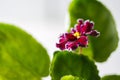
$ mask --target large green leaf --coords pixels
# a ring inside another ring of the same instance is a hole
[[[79,77],[74,76],[70,75],[65,75],[67,76],[63,76],[60,80],[80,80]]]
[[[120,80],[120,75],[107,75],[109,76],[105,76],[100,80]]]
[[[46,76],[49,74],[49,64],[50,62],[49,57],[45,48],[39,43],[30,35],[15,26],[7,24],[1,23],[0,24],[0,80],[40,80],[41,77]]]
[[[73,27],[76,22],[76,21],[78,18],[89,19],[95,22],[95,29],[99,31],[101,35],[99,36],[101,37],[95,38],[90,37],[89,46],[87,49],[83,50],[83,53],[87,53],[84,55],[87,55],[94,58],[97,62],[101,62],[106,61],[109,56],[110,56],[111,52],[113,52],[116,48],[118,44],[118,35],[116,30],[116,26],[112,16],[110,12],[106,7],[96,0],[73,0],[70,5],[69,7],[70,19],[70,27]]]
[[[70,75],[76,76],[80,78],[78,79],[87,80],[100,80],[100,77],[98,75],[98,69],[97,71],[96,66],[93,61],[89,60],[89,58],[87,56],[81,55],[76,54],[71,52],[65,51],[58,51],[54,53],[54,55],[51,66],[50,70],[50,74],[52,78],[52,80],[60,80],[63,76]]]

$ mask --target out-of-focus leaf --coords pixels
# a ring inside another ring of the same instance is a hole
[[[63,76],[60,80],[80,80],[79,77],[77,77],[70,75],[65,75],[67,76]]]
[[[49,64],[50,62],[49,57],[45,48],[40,44],[30,35],[15,26],[7,24],[1,23],[0,24],[0,79],[3,80],[40,80],[41,77],[46,76],[49,74]]]
[[[118,44],[118,35],[116,30],[116,26],[113,18],[110,12],[106,7],[96,0],[73,0],[70,5],[69,7],[70,21],[70,27],[73,27],[76,23],[76,21],[78,18],[89,19],[95,22],[95,29],[99,31],[101,35],[97,38],[94,38],[90,37],[89,46],[87,49],[83,50],[83,53],[87,53],[84,55],[89,55],[87,56],[92,57],[98,62],[101,62],[106,61],[109,56],[110,56],[111,52],[113,52],[116,48]]]
[[[104,76],[101,80],[120,80],[120,75],[106,75],[108,76]]]
[[[76,76],[83,80],[83,79],[86,80],[100,80],[100,77],[98,75],[98,71],[96,67],[96,66],[93,61],[89,60],[87,56],[81,55],[76,54],[71,52],[65,51],[58,51],[54,53],[54,55],[51,66],[50,70],[50,74],[52,78],[52,80],[60,80],[63,76],[67,75],[71,75]]]

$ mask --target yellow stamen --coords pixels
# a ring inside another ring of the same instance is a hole
[[[75,37],[80,38],[80,33],[79,32],[75,32],[74,35]]]

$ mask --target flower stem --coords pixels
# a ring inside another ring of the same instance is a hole
[[[82,47],[80,47],[79,54],[82,54]]]

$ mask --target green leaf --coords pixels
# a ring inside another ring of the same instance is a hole
[[[39,43],[30,35],[28,34],[24,31],[13,25],[6,24],[2,23],[0,23],[0,80],[40,80],[40,78],[48,75],[49,73],[49,64],[50,62],[49,57],[45,48]]]
[[[106,75],[108,76],[104,76],[101,80],[120,80],[120,75]]]
[[[111,53],[112,52],[117,48],[118,44],[118,34],[117,32],[115,23],[113,18],[109,10],[102,4],[99,1],[95,0],[73,0],[70,5],[69,7],[70,21],[70,27],[72,27],[76,24],[76,20],[79,18],[83,18],[84,20],[89,19],[93,21],[94,21],[95,25],[95,29],[99,31],[101,35],[99,36],[101,37],[96,38],[92,37],[88,37],[90,38],[89,44],[89,47],[83,50],[83,53],[87,53],[84,55],[88,55],[88,56],[93,58],[98,62],[102,62],[107,60]],[[70,28],[69,29],[70,31]]]
[[[77,77],[70,75],[65,75],[67,76],[63,76],[60,80],[80,80],[79,77]]]
[[[100,80],[100,77],[98,75],[98,71],[96,67],[96,66],[93,61],[89,60],[87,56],[81,55],[76,54],[71,52],[65,51],[58,51],[54,53],[54,55],[51,66],[50,70],[50,74],[52,78],[52,80],[60,80],[63,76],[70,75],[76,76],[83,80],[83,79],[86,80]]]

